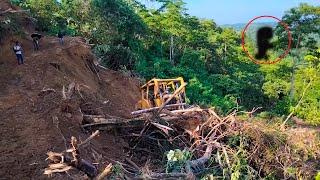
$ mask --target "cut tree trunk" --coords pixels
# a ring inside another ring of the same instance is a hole
[[[100,118],[100,119],[102,121],[89,124],[82,125],[82,128],[86,128],[84,129],[90,128],[102,130],[111,130],[115,128],[143,128],[146,120],[137,118],[135,119],[114,119],[104,119]]]
[[[89,162],[82,159],[80,159],[77,161],[75,161],[69,156],[58,153],[49,152],[48,155],[49,156],[48,159],[49,159],[61,166],[66,167],[70,166],[76,168],[81,171],[82,171],[88,175],[90,177],[94,177],[96,176],[98,172],[95,166],[94,166],[90,163]],[[55,167],[58,165],[54,165],[56,166],[48,166],[50,167],[45,169],[45,174],[49,175],[55,172],[57,172]],[[71,169],[69,168],[63,168],[66,170]],[[78,163],[75,163],[76,162]]]
[[[156,110],[160,109],[160,107],[155,107],[153,108],[145,109],[132,112],[131,111],[131,115],[139,115],[145,113],[152,112]],[[180,103],[178,104],[167,105],[163,108],[166,109],[168,109],[169,108],[183,106],[187,104],[185,103]]]

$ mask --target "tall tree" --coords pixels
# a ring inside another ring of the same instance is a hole
[[[96,17],[95,22],[98,26],[95,27],[95,32],[93,32],[97,44],[100,44],[95,49],[98,54],[106,65],[114,69],[118,69],[125,65],[125,68],[133,69],[135,62],[138,58],[141,44],[140,41],[144,33],[146,28],[144,23],[133,7],[126,1],[120,0],[93,0],[93,6],[94,16]]]
[[[304,64],[302,50],[314,49],[316,44],[316,38],[320,39],[319,38],[320,30],[320,6],[313,6],[303,3],[299,7],[293,8],[286,12],[282,19],[282,21],[286,23],[289,27],[292,34],[292,39],[293,41],[291,55],[294,57],[292,66],[291,77],[290,98],[293,99],[295,90],[295,70]],[[276,33],[279,38],[279,49],[285,49],[288,41],[288,37],[286,31],[284,30],[282,25],[278,25],[276,29]]]
[[[38,26],[37,28],[41,31],[50,31],[53,23],[54,25],[55,23],[55,17],[56,15],[59,11],[59,5],[57,1],[55,0],[27,0],[23,2],[22,6],[31,10],[31,14],[32,12],[37,20],[37,24]]]
[[[183,20],[185,13],[185,9],[184,7],[185,3],[181,0],[174,0],[167,2],[165,6],[165,13],[163,14],[163,18],[161,22],[164,28],[165,33],[168,34],[169,38],[170,38],[169,42],[170,46],[169,50],[169,58],[171,63],[173,64],[175,63],[174,58],[175,60],[175,50],[178,45],[179,41],[184,34],[185,33],[185,29],[184,25]]]
[[[75,29],[78,34],[83,36],[88,37],[91,31],[90,24],[90,17],[91,1],[93,0],[61,0],[61,15],[65,20],[66,21],[69,28]]]

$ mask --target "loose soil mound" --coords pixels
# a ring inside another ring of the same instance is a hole
[[[33,179],[45,178],[43,171],[47,165],[45,161],[47,151],[64,151],[69,144],[71,135],[83,140],[91,134],[82,131],[79,125],[82,118],[82,113],[91,114],[102,114],[109,116],[130,117],[130,113],[134,108],[139,96],[139,81],[111,70],[97,69],[92,69],[95,59],[89,48],[81,38],[66,37],[64,46],[59,45],[57,38],[46,36],[40,40],[40,51],[33,51],[29,28],[21,27],[24,31],[21,35],[8,36],[2,39],[0,46],[0,130],[1,137],[0,155],[0,177],[6,179]],[[103,155],[102,161],[107,163],[114,159],[121,161],[125,156],[124,152],[127,145],[122,139],[109,134],[102,134],[90,143],[94,144],[82,152],[83,158],[95,163],[94,155]],[[16,39],[21,42],[24,52],[25,64],[18,66],[12,48]],[[73,82],[76,84],[77,89],[71,100],[62,100],[62,89]],[[0,1],[0,11],[12,8],[7,1]],[[97,76],[95,70],[99,71]]]

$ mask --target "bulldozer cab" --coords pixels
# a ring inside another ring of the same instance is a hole
[[[141,94],[141,98],[138,103],[136,109],[146,109],[156,107],[160,107],[164,103],[170,98],[171,98],[170,102],[167,104],[181,104],[186,102],[185,87],[181,88],[180,87],[185,84],[183,78],[179,77],[180,78],[172,79],[157,79],[155,78],[151,80],[144,85],[140,88]],[[179,92],[175,91],[179,90]],[[174,95],[174,97],[170,97]]]

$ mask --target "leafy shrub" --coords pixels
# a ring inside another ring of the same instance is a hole
[[[171,150],[167,153],[166,157],[167,157],[166,171],[167,173],[178,172],[182,172],[184,168],[187,161],[190,160],[190,159],[192,155],[189,151],[185,150],[181,151],[180,149],[175,149],[177,150]]]
[[[6,17],[4,20],[0,21],[0,41],[6,36],[12,34],[20,35],[19,34],[23,33],[20,26],[19,21],[16,15],[15,14],[11,14],[7,16]]]

